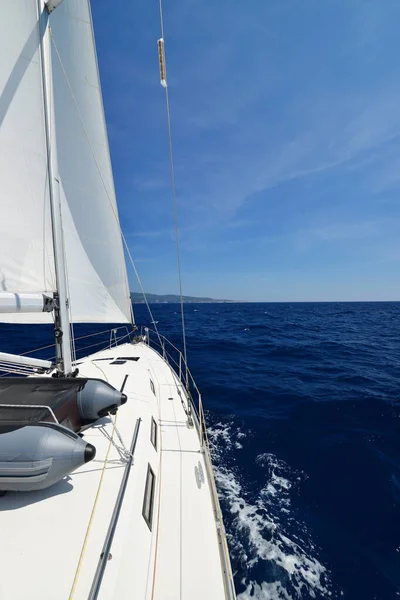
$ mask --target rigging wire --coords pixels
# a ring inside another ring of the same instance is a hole
[[[90,149],[103,186],[123,241],[124,246],[131,265],[133,269],[141,290],[146,306],[160,342],[161,344],[161,338],[154,318],[151,310],[141,281],[135,264],[132,257],[127,241],[120,225],[117,211],[111,198],[105,182],[94,150],[89,136],[88,134],[73,90],[66,71],[58,48],[51,29],[50,30],[50,36],[65,79],[73,100],[85,137]]]
[[[111,331],[115,329],[124,329],[128,332],[121,337],[118,337],[118,342],[125,338],[130,336],[132,332],[129,332],[127,326],[121,326],[119,327],[110,329],[97,332],[74,338],[74,342],[88,338],[100,335],[110,334]],[[54,343],[37,348],[33,349],[19,354],[23,356],[33,353],[55,347]],[[105,344],[101,340],[100,342],[86,346],[82,348],[78,348],[76,351],[80,352],[90,347]],[[53,356],[48,359],[51,360],[56,357]],[[76,363],[76,357],[74,361]]]
[[[165,90],[166,112],[169,154],[171,185],[175,235],[176,257],[177,261],[180,301],[183,348],[184,360],[186,367],[186,388],[188,389],[189,384],[187,368],[187,357],[186,334],[183,297],[181,268],[180,247],[179,238],[178,215],[177,199],[176,194],[175,177],[171,129],[170,108],[169,101],[166,66],[164,42],[164,28],[163,15],[162,0],[159,0],[160,25],[161,33],[161,39],[158,44],[159,48],[160,70],[160,81]]]
[[[89,348],[95,347],[103,344],[102,340],[101,342],[99,342],[82,347],[77,349],[78,352],[83,352],[81,351],[86,350]],[[118,338],[117,339],[118,342],[121,342],[123,339],[130,338],[130,333],[125,334],[125,335]]]
[[[0,375],[0,378],[5,377],[10,373],[32,374],[32,369],[28,368],[20,367],[17,368],[13,363],[8,363],[6,364],[10,365],[5,368],[6,363],[2,362],[0,362],[0,371],[6,371],[5,375]],[[77,352],[81,352],[85,350],[99,346],[103,346],[104,350],[104,341],[100,341],[77,349]],[[51,344],[46,346],[45,346],[19,354],[22,356],[45,349],[54,348],[56,344]],[[87,337],[95,336],[101,334],[109,333],[114,330],[112,329],[102,332],[94,333],[86,336],[82,336],[75,339],[75,341],[83,339]],[[117,338],[117,343],[119,343],[126,338],[130,339],[131,333],[129,332],[124,335]],[[49,356],[48,360],[52,361],[58,357],[54,355],[50,357]],[[75,358],[73,365],[76,366],[77,359]],[[102,372],[105,378],[108,381],[106,376],[102,370]]]

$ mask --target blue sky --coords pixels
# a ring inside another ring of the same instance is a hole
[[[400,34],[400,2],[394,0],[265,0],[164,0],[164,26],[180,227],[184,294],[256,301],[363,300],[400,300]],[[115,10],[106,2],[92,2],[92,6],[109,136],[121,222],[146,290],[157,293],[178,292],[166,128],[164,91],[159,82],[157,43],[160,32],[157,0],[134,0]],[[131,272],[131,289],[138,289]]]

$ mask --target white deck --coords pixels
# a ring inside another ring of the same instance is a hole
[[[178,391],[178,380],[162,357],[143,342],[134,345],[126,344],[101,352],[79,362],[80,375],[104,379],[119,390],[128,374],[124,389],[129,401],[118,410],[117,427],[126,447],[130,447],[137,418],[141,419],[134,458],[111,549],[112,558],[108,561],[98,598],[105,600],[195,600],[232,598],[231,591],[226,592],[213,505],[204,458],[195,426],[189,429]],[[66,599],[87,600],[127,462],[109,440],[113,427],[107,416],[85,432],[84,439],[97,447],[96,458],[53,487],[40,492],[22,493],[10,492],[0,499],[0,600],[51,600]],[[151,532],[142,515],[144,492],[148,463],[156,475],[154,511]],[[150,442],[150,428],[152,416],[158,425],[158,451]],[[111,365],[108,360],[97,361],[92,359],[126,357],[140,357],[118,365]],[[194,470],[200,461],[206,479],[199,489]],[[108,449],[109,453],[101,484],[101,479]],[[151,388],[150,379],[154,382],[155,395]]]

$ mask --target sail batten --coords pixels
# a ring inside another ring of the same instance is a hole
[[[130,297],[123,251],[95,49],[89,0],[64,0],[50,16],[51,33],[52,95],[54,122],[53,151],[56,155],[58,172],[54,174],[59,188],[69,291],[70,314],[72,322],[129,322],[131,318]],[[0,206],[3,217],[0,222],[0,291],[21,292],[34,292],[40,289],[56,291],[51,229],[48,171],[46,151],[40,56],[40,20],[45,7],[41,0],[21,0],[4,6],[0,30],[0,123]],[[31,322],[36,317],[42,323],[46,315],[8,315],[2,321]]]

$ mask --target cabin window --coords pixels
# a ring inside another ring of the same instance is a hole
[[[154,395],[156,395],[155,388],[153,381],[150,378],[150,386],[152,391]]]
[[[151,468],[149,463],[148,467],[145,488],[143,505],[142,514],[150,530],[152,529],[153,507],[154,502],[155,482],[155,475]]]
[[[155,449],[156,451],[157,449],[157,425],[153,417],[152,416],[151,425],[151,441]]]

